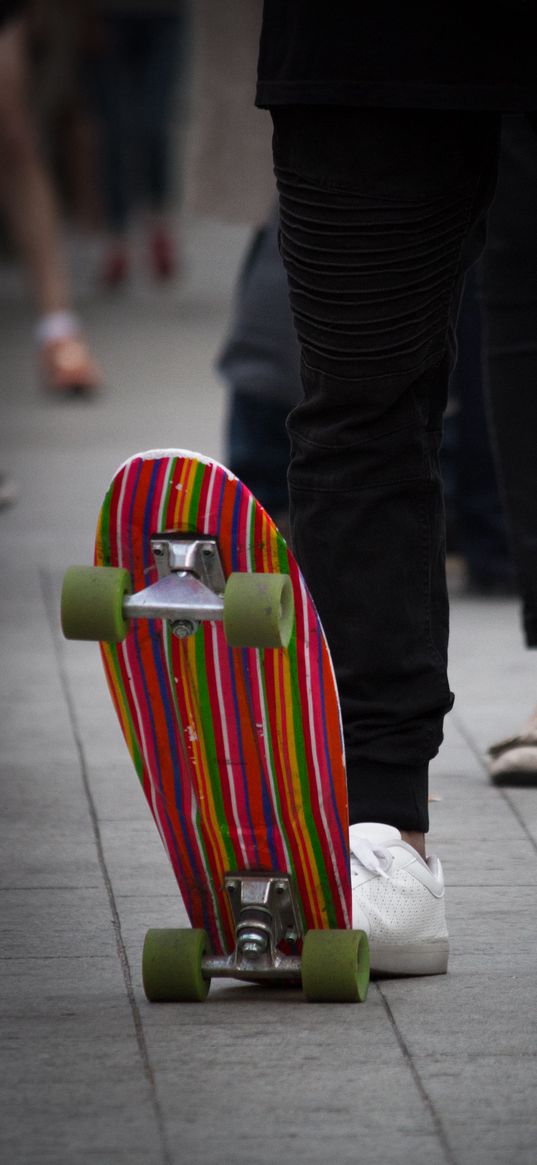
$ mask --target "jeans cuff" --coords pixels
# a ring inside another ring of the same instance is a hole
[[[421,832],[426,833],[429,828],[428,801],[428,764],[407,766],[386,764],[368,760],[356,763],[356,778],[349,778],[349,809],[350,823],[373,821],[394,826],[400,830]]]

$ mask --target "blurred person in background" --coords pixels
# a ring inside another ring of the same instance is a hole
[[[440,458],[446,506],[448,577],[451,585],[473,595],[492,598],[512,596],[516,590],[515,575],[507,539],[505,517],[499,492],[486,412],[483,367],[486,355],[483,345],[481,314],[477,285],[480,263],[467,272],[457,325],[457,361],[450,379],[448,403],[444,423],[444,432]]]
[[[278,247],[279,214],[276,203],[266,224],[255,231],[246,252],[237,283],[232,314],[216,367],[228,390],[228,412],[226,465],[245,482],[271,515],[286,539],[290,540],[287,477],[290,449],[286,428],[286,418],[302,394],[300,375],[300,353],[290,310],[286,278]]]
[[[101,378],[97,365],[90,355],[80,321],[72,306],[72,296],[62,244],[59,209],[50,176],[41,157],[31,99],[31,82],[27,43],[27,20],[32,4],[14,3],[3,4],[0,15],[0,205],[7,232],[20,255],[27,271],[38,314],[36,333],[40,376],[45,387],[60,395],[75,392],[93,393],[99,386]]]
[[[537,649],[537,462],[535,433],[537,428],[537,166],[536,114],[526,117],[514,115],[504,118],[502,133],[502,156],[496,198],[489,213],[487,246],[479,269],[481,297],[484,311],[485,361],[495,453],[521,602],[524,639],[527,649]],[[537,709],[519,731],[489,749],[489,770],[492,782],[499,785],[537,784]]]
[[[108,237],[102,276],[105,286],[113,288],[124,282],[131,269],[131,246],[129,234],[135,209],[145,201],[149,267],[155,279],[165,280],[174,275],[178,267],[175,242],[169,219],[169,206],[172,174],[171,125],[176,93],[183,94],[189,35],[189,0],[91,0],[92,31],[87,41],[85,66],[94,110],[99,122],[102,142],[102,172],[105,214]]]

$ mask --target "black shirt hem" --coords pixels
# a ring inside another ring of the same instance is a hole
[[[458,83],[447,84],[393,83],[358,83],[354,81],[300,82],[261,81],[257,84],[256,105],[263,109],[278,105],[310,105],[355,106],[391,108],[412,108],[454,110],[487,110],[520,112],[537,109],[537,85],[519,85],[497,83],[462,85]]]

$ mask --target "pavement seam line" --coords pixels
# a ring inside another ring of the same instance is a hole
[[[447,1165],[459,1165],[457,1160],[450,1144],[441,1119],[436,1109],[433,1101],[427,1090],[420,1074],[415,1064],[409,1048],[397,1024],[393,1010],[382,989],[381,983],[377,981],[375,985],[398,1044],[404,1059],[410,1071],[419,1094],[428,1112],[445,1158]]]
[[[151,1102],[157,1127],[159,1131],[164,1165],[174,1165],[168,1142],[163,1114],[157,1093],[156,1082],[143,1027],[141,1013],[136,999],[128,956],[122,933],[120,917],[106,861],[98,817],[90,783],[82,740],[75,706],[71,693],[60,640],[56,632],[56,611],[51,573],[40,567],[38,573],[46,617],[57,662],[60,683],[67,709],[75,746],[78,756],[82,783],[88,807],[97,853],[98,862],[112,914],[112,922],[118,956],[122,972],[143,1071],[149,1085]]]

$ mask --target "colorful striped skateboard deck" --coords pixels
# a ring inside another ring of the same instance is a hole
[[[230,648],[220,622],[205,622],[191,638],[178,639],[164,620],[133,619],[124,642],[100,644],[106,675],[121,728],[178,883],[192,925],[207,931],[214,954],[226,954],[234,949],[234,924],[223,878],[231,871],[287,871],[294,879],[304,929],[349,928],[351,915],[346,778],[339,706],[331,660],[320,622],[295,560],[269,516],[244,485],[220,464],[184,451],[151,451],[130,458],[116,473],[102,507],[96,536],[95,565],[126,568],[136,592],[158,580],[150,536],[163,532],[198,533],[217,540],[226,579],[230,572],[277,572],[291,576],[296,618],[288,649]]]

